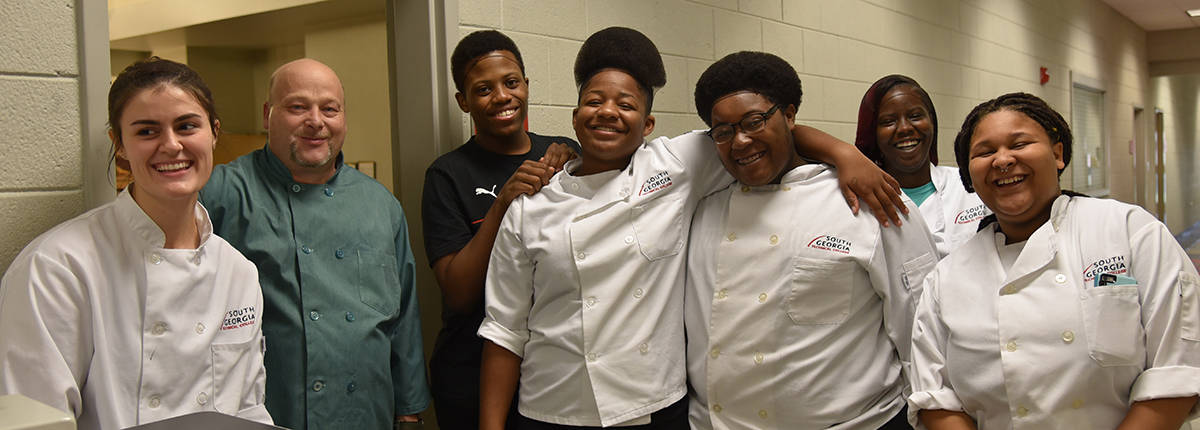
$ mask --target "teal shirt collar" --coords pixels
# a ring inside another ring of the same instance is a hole
[[[268,177],[286,184],[290,184],[296,182],[293,176],[286,166],[271,150],[268,143],[264,145],[263,150],[259,153],[264,154],[262,160],[266,167]],[[333,184],[341,173],[344,166],[344,153],[340,151],[335,159],[335,173],[326,184]]]

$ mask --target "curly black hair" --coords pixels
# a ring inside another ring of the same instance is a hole
[[[497,51],[507,51],[512,53],[516,59],[522,74],[526,71],[521,54],[515,43],[510,38],[498,31],[492,30],[479,30],[466,35],[456,46],[450,59],[452,77],[458,91],[462,93],[469,66],[472,62],[485,54]]]
[[[1061,142],[1063,147],[1063,168],[1058,169],[1059,176],[1071,160],[1073,137],[1068,123],[1061,115],[1040,98],[1029,93],[1017,92],[1005,94],[976,106],[966,117],[962,126],[956,137],[954,144],[955,155],[959,168],[961,179],[967,191],[974,192],[968,167],[971,140],[980,121],[988,114],[1003,110],[1022,113],[1039,124],[1049,136],[1051,144]]]
[[[763,52],[740,51],[728,55],[714,63],[703,72],[696,85],[694,95],[697,112],[707,125],[712,126],[711,110],[717,99],[736,92],[749,91],[761,95],[772,103],[786,107],[790,105],[798,107],[801,103],[803,94],[801,81],[793,67],[785,60],[772,54]]]
[[[654,91],[666,84],[666,74],[661,55],[653,42],[641,32],[626,27],[609,27],[592,34],[583,44],[577,56],[574,67],[574,76],[578,90],[582,91],[588,81],[596,74],[605,69],[618,69],[631,75],[647,96],[647,112],[652,107]]]
[[[938,122],[936,111],[929,95],[914,79],[903,75],[894,74],[883,77],[875,82],[864,95],[860,105],[855,145],[867,158],[882,166],[883,157],[879,150],[877,142],[877,128],[878,110],[883,97],[893,88],[904,85],[910,85],[924,104],[932,122],[932,132],[929,159],[933,164],[937,165],[937,144]],[[966,167],[960,164],[960,168]]]

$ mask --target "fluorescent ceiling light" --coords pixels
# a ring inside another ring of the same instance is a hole
[[[1191,10],[1187,10],[1187,14],[1191,17],[1200,17],[1200,9],[1189,9]]]

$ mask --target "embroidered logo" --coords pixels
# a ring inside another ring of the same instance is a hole
[[[828,235],[821,235],[810,241],[807,246],[811,248],[834,252],[845,254],[849,254],[852,244],[849,240],[844,239]]]
[[[955,224],[966,224],[978,221],[988,215],[990,212],[986,206],[982,204],[960,211],[955,217]]]
[[[496,185],[493,185],[490,191],[486,189],[478,187],[474,190],[476,196],[487,194],[492,196],[493,198],[497,198],[497,195],[495,193]]]
[[[1118,255],[1110,257],[1101,259],[1093,262],[1083,269],[1083,277],[1085,282],[1091,282],[1098,274],[1124,274],[1128,272],[1124,255]]]
[[[256,321],[256,315],[254,306],[249,306],[227,311],[222,322],[220,330],[230,330],[248,326],[254,325]]]
[[[673,183],[671,178],[666,170],[656,174],[645,181],[639,192],[639,196],[648,194],[670,187]]]

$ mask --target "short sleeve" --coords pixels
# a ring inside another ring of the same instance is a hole
[[[442,257],[460,250],[471,240],[473,234],[463,208],[459,207],[453,179],[450,172],[438,166],[436,162],[426,172],[424,187],[422,197],[422,214],[424,245],[430,266]]]

